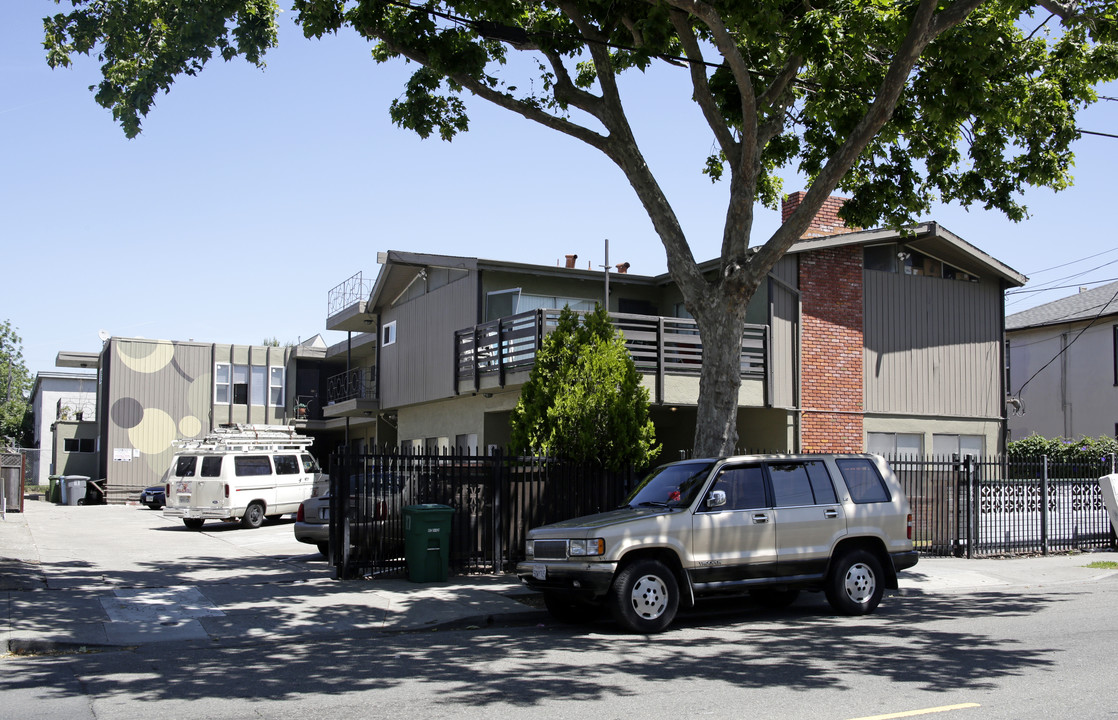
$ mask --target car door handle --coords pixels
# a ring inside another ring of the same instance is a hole
[[[830,519],[834,519],[838,517],[838,513],[837,509],[830,508],[824,511],[824,517]]]
[[[769,519],[767,514],[763,513],[755,513],[752,517],[754,523],[767,523]]]

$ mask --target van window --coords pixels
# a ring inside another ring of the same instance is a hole
[[[249,476],[268,475],[272,473],[272,469],[271,462],[268,456],[234,456],[235,476]]]
[[[888,490],[876,467],[869,459],[836,459],[836,464],[841,472],[854,503],[888,502],[891,498]]]
[[[273,457],[275,465],[275,470],[277,475],[288,475],[300,473],[300,465],[296,456],[292,455],[277,455]]]
[[[302,454],[300,457],[303,464],[304,472],[309,474],[322,472],[317,462],[313,456],[309,454]]]
[[[221,464],[222,458],[219,456],[207,456],[202,458],[201,477],[221,477]]]
[[[197,456],[180,456],[177,460],[174,474],[177,477],[193,477],[195,474]]]

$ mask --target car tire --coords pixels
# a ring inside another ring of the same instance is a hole
[[[675,575],[662,563],[656,560],[646,559],[636,561],[624,568],[615,578],[609,592],[610,610],[616,622],[629,631],[646,634],[661,632],[670,625],[678,610],[680,595]]]
[[[861,615],[873,612],[879,604],[884,592],[884,577],[879,559],[872,553],[865,550],[855,550],[840,555],[833,563],[824,588],[828,602],[836,612],[845,615]]]
[[[183,518],[183,522],[185,526],[189,529],[194,530],[200,530],[203,526],[205,521],[201,518]]]
[[[329,542],[320,542],[316,544],[316,545],[319,552],[325,559],[329,560]]]
[[[241,519],[241,527],[248,529],[255,529],[262,526],[265,518],[265,510],[264,505],[260,502],[253,502],[248,505],[244,514]]]
[[[751,591],[750,594],[753,600],[765,608],[777,610],[786,608],[793,604],[800,594],[800,590],[796,588],[781,589],[765,588],[759,588]]]
[[[576,600],[566,593],[554,592],[544,592],[544,604],[550,615],[558,622],[572,625],[585,624],[595,619],[600,609],[598,606]]]

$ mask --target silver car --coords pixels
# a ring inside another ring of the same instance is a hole
[[[323,557],[329,558],[329,538],[330,526],[329,522],[330,496],[327,492],[327,494],[306,499],[299,507],[294,525],[294,538],[300,542],[316,545]]]

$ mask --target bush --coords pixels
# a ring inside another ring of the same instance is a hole
[[[1061,438],[1045,438],[1035,435],[1017,441],[1009,442],[1007,449],[1008,460],[1019,462],[1039,463],[1045,458],[1049,459],[1050,477],[1097,477],[1111,472],[1111,460],[1118,452],[1118,440],[1109,437],[1087,438],[1072,440]]]

